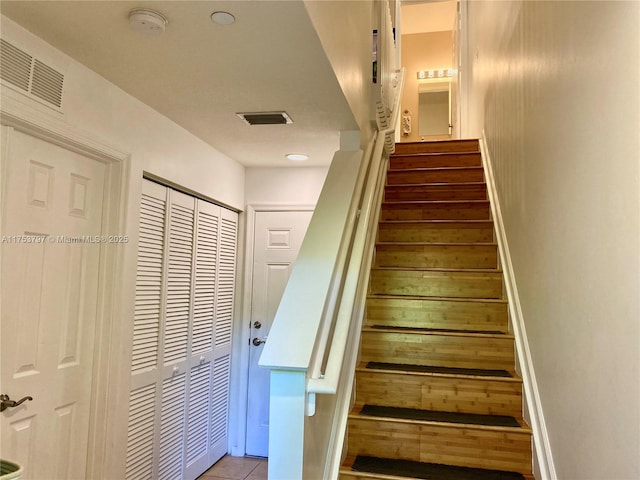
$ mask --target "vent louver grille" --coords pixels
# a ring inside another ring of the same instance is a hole
[[[31,72],[31,67],[33,58],[7,42],[1,39],[0,56],[0,78],[25,91],[29,90],[29,80]]]
[[[293,123],[292,119],[288,116],[286,112],[258,112],[254,113],[237,113],[238,116],[249,125],[269,125],[288,124]]]
[[[62,98],[64,75],[1,38],[0,43],[0,78],[4,81],[33,96],[45,102],[58,108],[62,107]]]

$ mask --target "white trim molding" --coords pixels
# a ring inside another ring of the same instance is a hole
[[[530,425],[533,431],[534,463],[534,471],[538,480],[557,480],[551,449],[544,418],[542,406],[538,389],[521,306],[502,215],[498,192],[496,188],[492,162],[485,139],[485,130],[479,140],[482,160],[484,168],[491,211],[494,221],[499,253],[503,269],[505,286],[507,294],[511,327],[515,336],[517,360],[523,382],[524,400],[529,416]]]

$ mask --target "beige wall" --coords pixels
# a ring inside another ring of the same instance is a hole
[[[494,167],[503,216],[557,476],[561,480],[640,479],[640,287],[639,184],[640,80],[639,49],[640,4],[636,2],[500,2],[468,1],[471,121],[470,136],[484,131]]]
[[[422,140],[419,135],[418,90],[420,83],[429,83],[429,80],[417,80],[417,72],[421,70],[441,68],[447,69],[452,67],[453,56],[452,49],[452,31],[447,31],[437,32],[421,33],[402,35],[402,49],[401,64],[406,70],[405,86],[402,96],[402,111],[407,110],[411,111],[412,125],[411,135],[407,136],[401,135],[400,142],[412,142]],[[427,136],[424,140],[430,140],[435,138]]]
[[[373,133],[375,113],[371,99],[372,95],[372,38],[377,12],[374,1],[317,0],[305,0],[305,5],[315,29],[351,109],[362,133],[363,150]]]

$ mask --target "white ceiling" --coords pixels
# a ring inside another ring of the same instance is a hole
[[[454,28],[457,6],[457,0],[434,1],[414,0],[403,0],[401,10],[401,29],[403,35],[419,33],[450,31]]]
[[[246,166],[282,167],[328,165],[339,145],[339,131],[358,128],[301,1],[211,1],[207,0],[155,1],[59,1],[1,0],[0,12],[177,123],[214,147]],[[160,11],[168,20],[166,32],[162,37],[146,37],[130,30],[127,12],[140,6]],[[249,126],[236,117],[236,112],[277,111],[285,110],[295,123],[288,125]],[[221,10],[231,12],[237,19],[233,25],[216,25],[210,19],[210,13]],[[300,151],[311,156],[306,163],[294,163],[286,160],[284,154]]]
[[[301,0],[274,1],[270,0],[156,0],[152,1],[100,0],[0,0],[0,12],[180,125],[222,152],[246,166],[256,167],[313,166],[328,165],[339,146],[339,132],[358,128]],[[402,7],[402,34],[452,29],[456,1],[405,1]],[[128,12],[134,8],[150,8],[161,12],[168,20],[166,32],[162,37],[146,37],[132,31],[128,23]],[[285,110],[295,123],[288,125],[248,126],[235,115],[240,112],[276,111]],[[233,25],[216,25],[210,19],[210,13],[221,10],[231,12],[237,19]],[[311,159],[300,164],[285,159],[286,153],[307,153]]]

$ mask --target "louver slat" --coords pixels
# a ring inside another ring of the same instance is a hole
[[[173,480],[182,478],[184,450],[184,413],[186,396],[185,373],[171,377],[164,381],[162,387],[161,419],[160,430],[159,463],[159,480]]]
[[[141,218],[136,285],[136,297],[134,314],[132,362],[132,373],[134,374],[157,366],[161,306],[162,284],[162,263],[164,244],[164,219],[166,207],[165,202],[149,195],[143,194],[142,199]]]
[[[170,214],[167,288],[164,342],[164,363],[166,364],[186,359],[189,327],[189,317],[191,297],[191,277],[194,225],[194,209],[173,203],[171,207]]]
[[[126,480],[152,480],[153,448],[155,399],[156,385],[152,384],[132,391],[130,395],[126,466]]]
[[[191,368],[191,374],[189,390],[189,402],[187,436],[187,457],[186,461],[187,467],[207,453],[208,444],[209,424],[210,394],[211,380],[211,363],[207,362]]]

